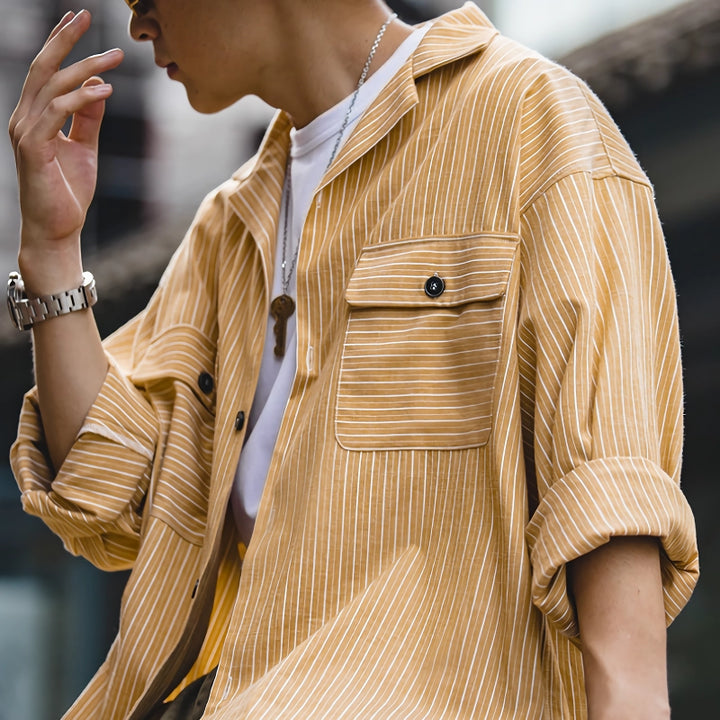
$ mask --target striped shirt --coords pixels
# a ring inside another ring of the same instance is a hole
[[[542,718],[586,718],[576,616],[566,588],[566,563],[619,535],[649,535],[661,538],[666,619],[675,617],[692,592],[698,565],[692,514],[679,488],[682,431],[680,359],[673,284],[649,182],[597,98],[570,73],[499,35],[475,6],[468,5],[435,21],[416,51],[368,110],[319,185],[305,223],[297,269],[297,370],[249,546],[241,561],[226,507],[262,356],[290,120],[280,112],[255,159],[206,199],[147,309],[106,342],[112,368],[70,454],[55,478],[47,465],[34,393],[28,394],[12,459],[26,511],[41,516],[70,549],[104,568],[133,568],[123,599],[119,632],[108,658],[65,718],[141,718],[155,700],[219,665],[205,719],[274,718]]]

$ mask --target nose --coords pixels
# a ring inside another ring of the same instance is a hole
[[[138,15],[134,13],[130,16],[129,27],[129,33],[133,40],[138,42],[155,40],[159,34],[159,27],[156,21],[147,15]]]

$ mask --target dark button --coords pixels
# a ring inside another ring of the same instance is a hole
[[[210,394],[214,388],[214,381],[211,375],[206,372],[201,372],[198,378],[198,385],[201,391],[206,394]]]
[[[238,432],[242,430],[244,426],[245,420],[245,414],[243,411],[239,411],[236,416],[234,424],[235,430]]]
[[[191,598],[192,599],[194,599],[196,595],[199,585],[199,578],[195,583],[192,591]]]
[[[445,283],[443,279],[436,274],[427,279],[425,283],[424,288],[426,295],[432,298],[437,298],[445,291]]]

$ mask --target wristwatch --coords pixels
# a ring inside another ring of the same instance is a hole
[[[83,274],[83,282],[79,287],[69,290],[32,298],[27,297],[23,280],[18,272],[9,273],[7,297],[9,313],[14,326],[19,330],[27,330],[42,321],[91,307],[97,302],[97,294],[94,276],[86,270]]]

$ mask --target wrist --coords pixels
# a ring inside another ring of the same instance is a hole
[[[18,254],[18,268],[23,280],[28,297],[35,297],[63,291],[81,285],[83,278],[83,269],[81,255],[78,242],[75,248],[64,248],[30,249],[22,246]]]
[[[13,324],[20,330],[27,330],[45,321],[87,309],[93,306],[97,300],[97,295],[94,278],[90,272],[83,273],[83,281],[81,285],[61,292],[34,297],[29,297],[26,291],[22,277],[16,272],[11,272],[8,279],[8,307]]]

